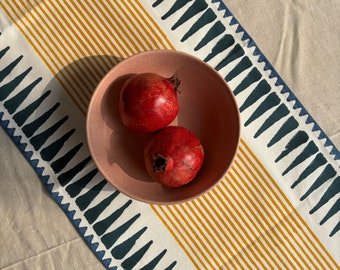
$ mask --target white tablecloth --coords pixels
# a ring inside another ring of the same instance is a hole
[[[254,40],[281,76],[337,147],[340,148],[340,75],[340,56],[339,52],[340,36],[339,30],[340,20],[340,1],[336,0],[323,1],[309,0],[288,1],[284,0],[277,1],[257,0],[225,0],[225,3]],[[103,269],[102,265],[81,238],[60,208],[53,200],[33,170],[16,147],[2,129],[0,129],[0,219],[0,268],[8,270],[13,269]]]

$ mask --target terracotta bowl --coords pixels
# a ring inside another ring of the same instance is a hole
[[[88,109],[86,127],[88,144],[93,159],[96,165],[108,182],[121,192],[132,198],[148,203],[157,204],[169,204],[187,201],[203,194],[217,184],[227,171],[233,160],[237,150],[240,134],[240,119],[238,107],[232,92],[223,78],[211,67],[199,59],[183,52],[162,50],[156,50],[137,54],[121,62],[110,70],[97,87],[93,95]],[[153,72],[165,77],[169,77],[176,73],[182,82],[179,89],[179,114],[171,125],[178,125],[188,128],[201,140],[205,153],[204,162],[198,174],[192,182],[179,188],[167,188],[158,183],[152,181],[148,175],[144,166],[143,149],[146,142],[151,135],[134,133],[123,126],[118,115],[117,107],[119,93],[123,84],[131,75],[145,72]]]

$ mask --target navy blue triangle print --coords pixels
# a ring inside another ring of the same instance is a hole
[[[119,265],[126,269],[132,269],[137,266],[141,269],[153,269],[165,259],[164,265],[168,265],[166,269],[172,269],[177,263],[176,259],[169,257],[168,252],[163,243],[159,243],[150,238],[149,227],[145,226],[136,230],[138,223],[142,218],[142,213],[131,210],[134,202],[113,188],[100,174],[93,163],[80,134],[76,127],[70,128],[73,109],[66,112],[61,101],[55,101],[53,95],[54,89],[45,89],[41,87],[44,81],[44,77],[33,77],[34,65],[24,69],[24,55],[19,55],[8,63],[9,54],[15,54],[10,45],[4,48],[0,48],[0,101],[3,105],[4,111],[0,111],[0,124],[16,144],[41,179],[52,196],[69,218],[92,250],[107,269],[116,269]],[[115,260],[103,258],[105,251],[99,248],[99,243],[94,241],[94,235],[88,235],[88,229],[80,218],[76,218],[76,211],[70,209],[70,203],[63,203],[64,196],[53,190],[56,185],[60,186],[75,202],[79,210],[84,213],[84,218],[105,247]],[[41,162],[36,158],[37,154],[50,167],[51,173],[56,175],[57,182],[52,183],[47,167],[41,167]],[[0,34],[1,45],[5,42]],[[106,198],[100,195],[105,190]],[[103,212],[108,213],[107,216],[103,216]],[[158,246],[163,247],[158,251]]]
[[[275,163],[287,163],[287,155],[291,161],[281,172],[284,178],[291,172],[300,175],[291,185],[292,190],[311,180],[312,175],[313,182],[301,197],[302,202],[315,192],[324,187],[323,183],[329,186],[319,203],[311,208],[309,214],[313,215],[327,202],[332,198],[340,194],[340,189],[338,185],[339,173],[339,168],[327,162],[319,148],[321,138],[326,140],[322,143],[325,147],[332,146],[330,153],[336,161],[340,159],[340,153],[323,132],[286,85],[263,55],[254,42],[233,16],[223,2],[218,0],[211,1],[218,6],[217,10],[224,11],[224,17],[231,17],[229,25],[224,24],[217,18],[211,15],[211,9],[200,0],[191,1],[177,1],[169,8],[163,10],[163,1],[154,1],[152,6],[161,12],[160,18],[165,22],[171,24],[171,31],[177,31],[182,43],[192,47],[192,51],[203,54],[202,60],[210,64],[225,77],[226,82],[239,81],[234,86],[233,92],[236,98],[243,96],[240,106],[241,117],[245,118],[243,122],[244,128],[248,128],[248,132],[253,132],[253,139],[262,139],[269,133],[274,134],[266,142],[267,149],[273,149],[281,145],[281,149],[276,157]],[[233,39],[231,28],[236,26],[236,33],[242,33],[242,39],[248,48],[254,47],[253,56],[258,56],[257,63],[252,62],[242,46]],[[303,131],[300,117],[308,115],[307,120],[303,120],[307,124],[313,124],[312,132],[320,132],[317,143],[307,132]],[[323,225],[332,215],[336,215],[340,211],[339,203],[335,202],[329,211],[320,224]],[[194,45],[187,43],[190,38],[200,31],[201,27],[205,27],[205,34]],[[270,70],[269,78],[264,77],[258,67],[258,63],[264,63],[264,71]],[[214,61],[215,57],[225,52],[229,52],[218,63]],[[329,238],[339,232],[339,224],[329,233]],[[283,86],[280,92],[274,89],[270,79],[276,79],[274,86]],[[197,20],[194,25],[186,23],[192,16],[196,16]],[[291,110],[287,102],[294,104]],[[293,111],[300,110],[298,116]],[[328,192],[331,187],[334,192]],[[281,143],[288,140],[286,145]],[[186,34],[180,35],[180,31]],[[313,174],[317,170],[318,175]]]

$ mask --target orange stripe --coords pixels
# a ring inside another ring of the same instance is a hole
[[[299,228],[302,233],[303,233],[315,250],[322,249],[327,256],[330,261],[335,265],[331,266],[320,251],[317,255],[313,253],[313,257],[320,265],[319,255],[323,260],[330,268],[334,268],[338,264],[336,262],[326,249],[324,247],[320,241],[315,235],[307,224],[305,220],[302,218],[283,192],[275,181],[264,167],[259,161],[255,155],[250,149],[248,145],[242,140],[240,141],[249,154],[257,163],[266,176],[270,179],[272,184],[274,185],[277,192],[282,197],[284,201],[282,205],[286,210],[288,212],[293,211],[298,220],[294,220],[293,225]],[[253,162],[248,158],[250,164],[258,173],[259,169],[254,166]],[[319,248],[316,247],[315,243],[319,244]],[[286,204],[289,208],[289,211],[286,206]],[[307,230],[309,234],[306,233]],[[311,249],[308,246],[306,247]],[[312,237],[312,239],[309,238]]]

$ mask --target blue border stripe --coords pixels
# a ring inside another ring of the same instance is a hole
[[[319,140],[326,139],[324,146],[327,147],[331,146],[332,148],[330,154],[334,156],[334,160],[340,160],[340,152],[334,144],[327,135],[317,123],[314,118],[310,115],[306,109],[298,99],[291,89],[286,85],[284,81],[259,48],[256,43],[238,21],[233,15],[226,5],[224,4],[222,0],[212,0],[211,3],[219,3],[219,10],[224,9],[226,12],[224,17],[228,17],[232,16],[231,25],[239,24],[238,25],[236,32],[244,32],[244,35],[242,37],[242,41],[249,40],[248,48],[255,47],[253,55],[255,56],[259,56],[258,63],[265,63],[264,70],[271,70],[270,78],[277,78],[276,85],[279,86],[283,86],[283,89],[281,91],[282,94],[287,93],[289,94],[288,101],[295,101],[296,109],[301,109],[301,113],[300,116],[308,115],[306,122],[306,124],[312,123],[314,124],[313,131],[321,131],[320,135],[318,138]]]

